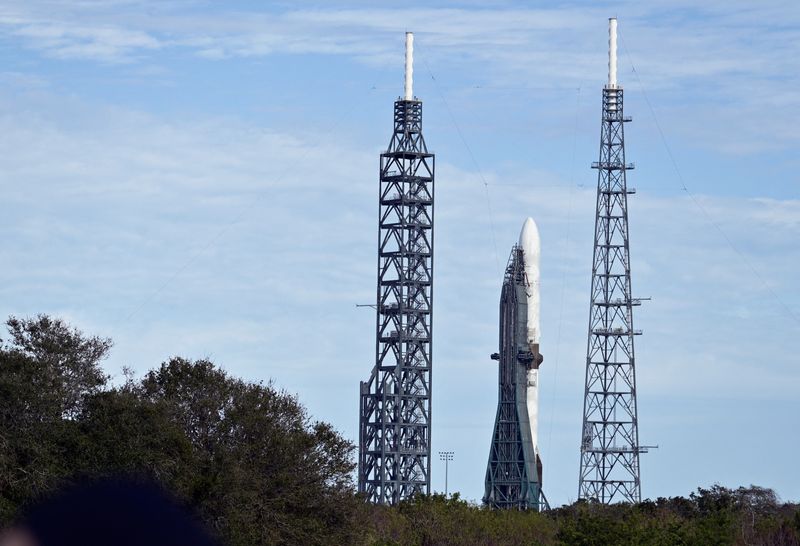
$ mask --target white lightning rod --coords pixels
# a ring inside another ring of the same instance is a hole
[[[413,100],[413,32],[406,32],[405,51],[405,75],[404,96],[404,100],[408,101]]]
[[[613,89],[617,88],[617,20],[615,16],[614,18],[609,18],[609,50],[608,73],[608,88]]]

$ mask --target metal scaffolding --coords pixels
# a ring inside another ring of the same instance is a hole
[[[523,251],[520,246],[514,245],[506,270],[502,289],[500,307],[500,352],[492,355],[492,360],[499,360],[498,383],[498,407],[485,479],[484,504],[492,508],[505,509],[550,509],[542,491],[542,464],[532,442],[530,419],[526,403],[526,390],[528,386],[528,370],[541,364],[542,358],[538,351],[538,344],[531,348],[528,343],[527,294],[529,286],[525,273]]]
[[[405,98],[394,102],[394,132],[387,151],[380,156],[380,184],[376,342],[376,363],[368,381],[360,383],[360,405],[358,487],[370,502],[392,505],[417,493],[430,493],[432,328],[433,262],[434,154],[428,152],[422,133],[422,102]]]
[[[627,196],[636,192],[626,186],[626,172],[634,167],[625,163],[624,124],[631,120],[623,115],[623,89],[614,83],[604,87],[600,157],[591,167],[598,169],[598,182],[587,355],[578,498],[604,503],[641,501],[639,454],[647,450],[639,444],[635,370],[634,337],[642,332],[634,330],[632,309],[642,301],[632,297],[629,246],[628,207]]]

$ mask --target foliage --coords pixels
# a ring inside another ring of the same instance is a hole
[[[711,489],[700,489],[689,497],[662,498],[633,505],[619,504],[610,506],[582,501],[543,513],[512,511],[494,511],[468,504],[455,496],[448,498],[438,495],[417,498],[403,503],[397,508],[369,507],[370,524],[365,543],[377,546],[513,545],[522,544],[601,546],[610,545],[749,545],[800,546],[800,512],[796,505],[781,504],[772,490],[754,486],[733,490],[714,485]]]
[[[11,339],[0,344],[0,517],[7,521],[22,502],[39,496],[75,472],[74,460],[66,454],[79,442],[75,417],[81,413],[88,398],[99,392],[107,380],[99,365],[111,346],[110,340],[85,336],[62,321],[40,316],[33,319],[9,318],[7,325]]]
[[[535,544],[552,544],[556,534],[555,522],[543,514],[532,512],[494,511],[472,505],[460,499],[458,494],[448,497],[438,495],[422,496],[403,502],[396,508],[376,506],[367,508],[371,515],[371,527],[366,538],[366,543],[378,546],[422,545],[426,546],[453,545],[480,545],[491,546],[498,545],[519,546]]]
[[[269,385],[245,382],[231,377],[208,360],[192,361],[174,357],[137,382],[130,377],[122,386],[112,386],[100,366],[111,345],[109,340],[87,336],[56,319],[42,316],[28,320],[11,319],[6,323],[11,337],[0,349],[0,522],[9,522],[21,507],[66,483],[119,474],[136,475],[158,480],[194,508],[227,544],[340,544],[354,541],[354,519],[362,505],[352,492],[352,445],[326,423],[312,421],[296,398]]]
[[[751,545],[800,546],[800,507],[781,503],[772,490],[754,486],[729,489],[717,485],[694,492],[688,497],[661,498],[634,505],[604,505],[580,502],[543,513],[487,510],[454,496],[419,496],[393,507],[367,505],[353,492],[353,446],[328,424],[311,420],[298,399],[267,384],[246,382],[232,377],[208,360],[170,359],[137,381],[130,373],[122,385],[112,385],[100,366],[111,347],[111,340],[88,336],[57,319],[41,316],[31,319],[8,319],[9,340],[0,343],[0,524],[8,524],[21,509],[64,484],[117,475],[140,476],[160,482],[195,510],[224,543],[231,546],[281,544],[390,546],[501,545]]]

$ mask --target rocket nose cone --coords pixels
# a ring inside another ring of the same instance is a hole
[[[524,223],[520,234],[519,245],[527,255],[534,255],[538,256],[540,252],[540,238],[538,228],[534,220],[529,217]]]

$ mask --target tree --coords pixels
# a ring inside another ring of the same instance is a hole
[[[7,521],[20,505],[48,491],[74,472],[73,460],[64,456],[75,439],[75,418],[81,411],[87,396],[100,391],[108,381],[99,364],[111,346],[110,340],[87,336],[58,319],[40,315],[31,319],[10,318],[6,324],[11,339],[0,344],[0,518]]]
[[[268,385],[235,379],[209,361],[173,358],[137,381],[131,377],[121,386],[111,387],[99,364],[111,347],[110,340],[85,335],[58,319],[40,315],[33,319],[8,319],[9,341],[0,346],[0,523],[9,521],[19,508],[66,483],[122,474],[146,477],[162,483],[202,514],[205,522],[230,544],[336,544],[353,542],[361,529],[354,521],[362,505],[355,495],[351,476],[353,446],[327,423],[312,420],[297,398]]]
[[[110,340],[86,335],[58,319],[42,316],[31,319],[8,319],[9,340],[0,343],[0,526],[8,522],[20,508],[62,485],[112,476],[141,477],[158,482],[194,508],[227,546],[279,544],[439,545],[606,544],[765,544],[800,546],[800,512],[795,504],[782,504],[772,490],[754,486],[731,489],[716,485],[684,497],[663,498],[634,505],[579,502],[544,513],[488,510],[452,496],[418,496],[395,507],[366,505],[356,493],[352,480],[354,446],[327,423],[313,420],[297,398],[268,384],[249,382],[233,377],[210,361],[173,358],[136,380],[130,373],[123,385],[111,386],[100,365],[111,347]]]
[[[352,491],[352,444],[343,438],[328,424],[311,420],[297,399],[268,385],[246,382],[232,378],[207,360],[190,361],[176,357],[144,377],[139,392],[140,396],[151,403],[164,405],[172,421],[179,423],[194,452],[195,467],[186,491],[188,498],[231,544],[332,544],[349,542],[358,505]]]
[[[29,381],[27,387],[32,390],[27,400],[36,400],[42,403],[25,408],[37,411],[34,415],[24,412],[24,416],[39,420],[54,420],[60,417],[73,418],[79,413],[86,396],[100,390],[106,385],[108,378],[103,372],[100,363],[107,355],[112,345],[111,339],[83,335],[81,331],[69,326],[62,320],[39,314],[36,318],[21,319],[11,316],[6,323],[11,338],[10,343],[4,343],[1,349],[3,357],[25,363],[25,376]]]

